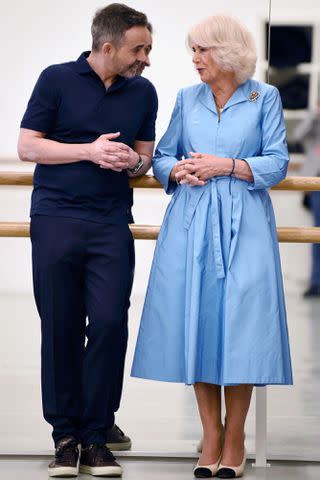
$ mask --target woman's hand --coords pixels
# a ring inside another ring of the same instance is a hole
[[[190,168],[185,167],[186,163],[185,165],[186,160],[182,160],[184,161],[178,161],[172,169],[170,175],[170,179],[171,181],[175,181],[180,184],[188,184],[192,186],[202,186],[206,184],[206,182],[199,180],[196,176],[192,174],[192,169]]]
[[[224,158],[218,157],[214,155],[202,153],[198,153],[190,152],[191,158],[186,159],[179,163],[184,163],[184,169],[192,171],[195,176],[200,180],[205,182],[209,180],[210,178],[218,176],[225,176],[229,175],[232,169],[233,163],[231,158]]]
[[[233,162],[231,158],[222,158],[214,155],[190,152],[191,157],[187,159],[178,162],[175,166],[172,172],[174,172],[175,178],[179,183],[187,183],[191,185],[205,185],[211,177],[229,175],[232,169]]]

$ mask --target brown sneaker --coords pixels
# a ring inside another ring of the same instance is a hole
[[[96,444],[92,444],[83,449],[82,447],[81,455],[79,471],[82,473],[86,473],[95,476],[120,477],[122,474],[122,469],[120,465],[115,461],[115,458],[110,451],[105,445]]]
[[[113,425],[107,432],[106,446],[111,450],[115,451],[119,451],[130,450],[131,446],[131,439],[127,436],[124,433],[117,425]]]
[[[76,477],[79,471],[79,467],[80,447],[74,437],[66,437],[58,441],[55,452],[55,457],[53,461],[49,464],[48,469],[48,473],[50,477]]]

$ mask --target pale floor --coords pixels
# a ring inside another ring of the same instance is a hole
[[[122,478],[125,480],[184,480],[193,479],[192,470],[195,462],[188,460],[180,460],[154,459],[126,459],[121,461],[124,472]],[[313,463],[289,462],[273,462],[269,468],[253,468],[251,462],[247,462],[245,473],[245,478],[251,480],[318,480],[320,475],[320,464]],[[47,478],[46,472],[47,464],[49,459],[45,458],[40,458],[28,459],[23,458],[19,459],[0,459],[0,476],[1,480],[42,480]],[[80,474],[79,479],[88,480],[94,477]]]
[[[281,250],[286,296],[294,375],[294,387],[268,387],[268,457],[272,460],[320,461],[320,414],[319,410],[320,390],[320,300],[305,300],[300,297],[307,284],[309,265],[309,245],[283,244]],[[196,444],[202,434],[192,388],[181,385],[152,382],[129,378],[129,371],[143,300],[142,296],[134,293],[130,315],[131,338],[128,351],[127,366],[122,405],[117,417],[118,424],[133,438],[133,449],[129,456],[144,456],[149,458],[143,463],[137,458],[121,457],[125,469],[125,478],[139,478],[148,475],[151,479],[189,476],[196,453]],[[3,327],[1,334],[0,379],[1,398],[0,407],[0,454],[33,455],[48,455],[51,451],[50,429],[41,418],[41,410],[39,380],[39,343],[38,320],[31,294],[15,296],[7,294],[0,297]],[[247,478],[311,479],[320,477],[320,466],[313,462],[306,466],[294,462],[286,464],[271,461],[272,467],[264,470],[248,468]],[[300,206],[300,195],[274,192],[273,196],[278,226],[310,225],[311,219]],[[0,479],[37,479],[45,475],[46,458],[12,460],[2,457],[0,465]],[[255,448],[254,441],[254,404],[253,400],[246,427],[249,458],[253,458]],[[143,248],[137,247],[137,262],[143,262]],[[157,456],[172,457],[172,461],[150,459]]]

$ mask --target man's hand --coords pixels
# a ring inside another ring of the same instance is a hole
[[[128,167],[127,168],[131,169],[135,167],[139,161],[140,159],[140,155],[134,150],[129,147],[130,148],[129,153]]]
[[[120,136],[120,132],[104,134],[99,137],[93,142],[89,143],[71,144],[59,142],[45,138],[46,133],[27,129],[20,129],[18,148],[19,157],[22,161],[26,161],[49,165],[74,163],[82,161],[91,161],[102,168],[111,169],[118,172],[134,167],[138,162],[139,158],[139,154],[128,146],[123,143],[111,141],[116,139]],[[147,170],[150,166],[154,142],[142,142],[135,141],[134,148],[142,155],[146,165]]]
[[[120,136],[120,132],[116,132],[118,133],[103,134],[95,141],[89,144],[89,160],[97,164],[102,168],[109,169],[119,172],[128,168],[133,163],[132,156],[132,149],[128,146],[119,142],[111,142]],[[137,154],[135,154],[135,158],[137,159]],[[138,160],[134,163],[136,164]]]

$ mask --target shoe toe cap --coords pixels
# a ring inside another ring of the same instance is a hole
[[[205,467],[196,467],[194,470],[194,476],[197,478],[210,478],[212,477],[212,473],[210,469]]]
[[[235,478],[236,476],[235,471],[231,468],[222,468],[218,470],[218,475],[216,475],[220,478],[226,478],[224,479],[231,478]]]

